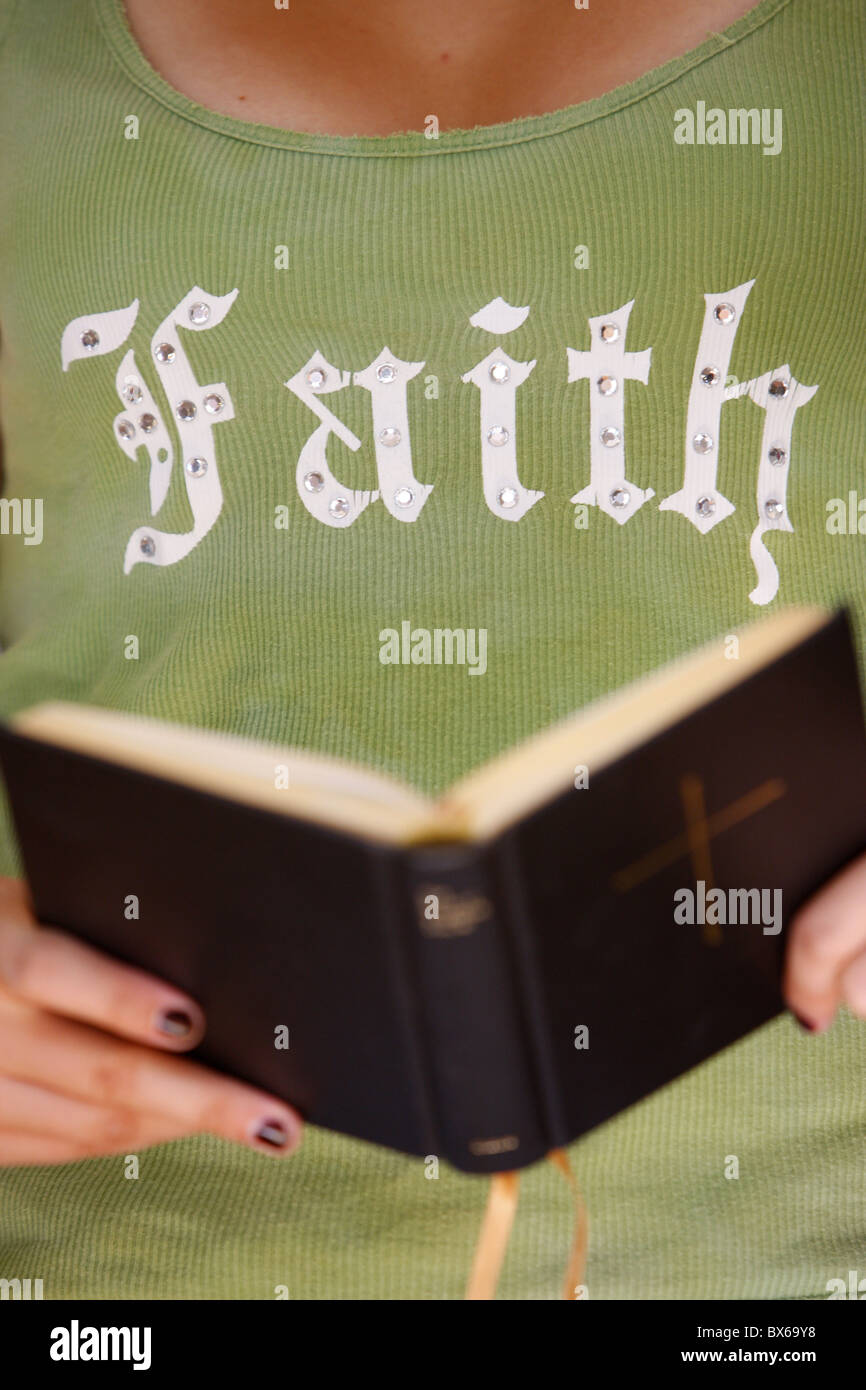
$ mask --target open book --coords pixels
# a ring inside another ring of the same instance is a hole
[[[292,1101],[315,1123],[418,1155],[437,1154],[469,1172],[521,1167],[569,1141],[773,1017],[782,1007],[779,984],[785,925],[801,902],[866,844],[866,753],[857,670],[846,615],[790,608],[676,661],[499,756],[430,801],[393,779],[336,760],[104,709],[52,702],[18,713],[0,731],[0,759],[37,915],[190,991],[207,1010],[208,1033],[196,1056]]]

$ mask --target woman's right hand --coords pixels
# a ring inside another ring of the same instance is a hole
[[[206,1028],[202,1010],[182,992],[137,969],[122,964],[61,931],[39,925],[30,912],[24,883],[0,876],[0,1166],[59,1163],[115,1153],[135,1153],[148,1146],[206,1131],[273,1155],[291,1154],[301,1140],[302,1118],[284,1102],[178,1055],[200,1042]]]

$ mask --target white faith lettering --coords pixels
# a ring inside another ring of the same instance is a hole
[[[386,346],[375,360],[353,376],[353,382],[370,392],[378,479],[379,493],[389,513],[400,521],[412,522],[417,519],[433,488],[418,481],[413,472],[407,402],[407,383],[423,369],[425,362],[406,362],[393,355]]]
[[[285,385],[321,420],[301,448],[296,471],[297,490],[311,516],[331,527],[349,527],[367,506],[381,497],[391,515],[400,521],[416,521],[434,488],[415,478],[411,454],[407,387],[427,363],[401,360],[386,346],[365,368],[353,373],[334,367],[318,350]],[[171,422],[180,440],[186,490],[194,521],[192,531],[175,535],[142,526],[132,533],[125,552],[125,573],[141,562],[170,566],[188,554],[213,527],[224,501],[213,446],[212,425],[235,417],[226,383],[198,384],[177,331],[206,331],[223,321],[239,291],[215,297],[195,286],[159,325],[149,348],[170,409],[162,411],[129,350],[116,371],[115,386],[123,407],[114,420],[113,437],[131,461],[144,446],[150,465],[150,512],[156,516],[168,495],[175,451]],[[748,597],[756,604],[768,604],[779,591],[779,570],[763,539],[768,530],[793,531],[786,504],[795,414],[819,389],[796,381],[787,364],[727,389],[725,383],[739,323],[754,280],[719,294],[706,294],[703,324],[689,392],[683,487],[660,502],[659,509],[677,511],[705,534],[734,511],[734,504],[717,488],[721,404],[746,395],[765,412],[756,493],[758,520],[749,542],[758,582]],[[568,382],[586,379],[590,386],[590,480],[570,501],[599,508],[622,525],[655,493],[636,487],[625,475],[624,382],[630,380],[648,384],[652,350],[626,351],[625,338],[634,299],[620,308],[588,319],[591,344],[588,352],[567,348]],[[499,344],[460,379],[479,389],[483,495],[488,509],[503,520],[520,520],[545,494],[525,488],[519,479],[516,443],[516,393],[537,362],[516,360]],[[362,442],[324,403],[323,397],[353,384],[369,391],[379,488],[359,491],[344,487],[330,469],[325,451],[331,434],[355,452]],[[117,350],[131,334],[140,308],[138,299],[121,309],[76,317],[64,327],[61,342],[62,366]],[[520,328],[529,316],[530,306],[515,306],[498,297],[471,316],[470,325],[499,338]]]
[[[483,495],[489,510],[503,520],[518,521],[544,496],[543,492],[525,489],[518,476],[516,445],[516,390],[529,376],[536,364],[534,359],[528,362],[515,361],[500,345],[462,376],[462,381],[477,386],[480,394],[480,431]],[[470,318],[470,323],[488,333],[500,335],[510,332],[522,325],[529,313],[529,307],[511,305],[499,297],[484,306]]]
[[[818,386],[804,386],[792,376],[788,364],[726,389],[724,385],[737,328],[754,279],[721,294],[706,294],[704,319],[690,393],[687,418],[685,475],[682,489],[661,501],[660,510],[677,510],[705,534],[736,508],[717,488],[718,444],[721,409],[723,402],[747,395],[765,411],[757,487],[757,523],[750,539],[750,552],[759,581],[748,597],[758,606],[772,601],[779,589],[778,568],[762,539],[767,530],[794,531],[787,512],[787,486],[791,461],[791,443],[795,412],[815,395]]]
[[[139,302],[137,298],[124,308],[80,316],[73,319],[64,328],[61,339],[61,353],[62,368],[65,373],[73,361],[104,355],[115,350],[125,342],[134,327],[139,309]]]
[[[571,498],[571,502],[596,506],[623,525],[654,493],[653,488],[639,489],[625,477],[624,380],[633,380],[648,384],[652,348],[634,352],[624,350],[628,322],[634,303],[633,299],[619,309],[589,319],[591,346],[589,352],[567,348],[568,382],[587,379],[590,384],[590,484]]]
[[[223,499],[212,435],[212,425],[234,418],[234,408],[225,382],[202,386],[197,381],[176,330],[205,331],[219,325],[237,297],[237,288],[224,296],[212,296],[195,285],[162,322],[151,339],[151,351],[159,378],[175,415],[181,439],[185,486],[195,525],[188,533],[172,534],[149,527],[136,528],[127,543],[123,572],[128,573],[138,562],[161,566],[173,564],[186,556],[210,530],[221,512]],[[113,419],[113,436],[128,458],[135,462],[140,446],[146,449],[150,464],[149,491],[152,516],[160,510],[170,486],[174,452],[166,421],[131,352],[127,352],[116,373],[115,386],[124,409]],[[136,322],[140,302],[136,299],[126,308],[76,317],[65,326],[60,342],[63,371],[74,361],[113,352],[126,341]]]
[[[804,386],[793,377],[787,364],[759,377],[725,390],[726,400],[747,396],[765,412],[757,486],[757,523],[750,539],[750,552],[759,582],[749,595],[750,601],[762,606],[775,598],[779,585],[778,567],[763,542],[763,534],[769,530],[794,531],[787,510],[787,486],[790,469],[792,433],[796,411],[814,396],[818,386]]]
[[[322,424],[311,434],[301,450],[296,469],[296,488],[309,513],[324,524],[341,529],[350,526],[370,503],[381,497],[391,515],[401,521],[416,521],[433,488],[418,481],[413,473],[407,400],[407,384],[423,369],[424,362],[407,362],[394,355],[386,346],[366,368],[352,374],[335,367],[317,351],[285,385],[320,417]],[[332,432],[354,452],[360,448],[362,442],[319,400],[322,395],[342,390],[353,383],[370,392],[378,480],[377,490],[356,490],[345,487],[334,475],[327,460],[327,440]]]
[[[734,341],[745,303],[755,281],[751,280],[733,289],[720,294],[706,294],[703,325],[692,377],[687,414],[684,481],[681,489],[660,501],[659,510],[676,510],[690,521],[704,534],[735,511],[734,504],[717,490],[718,448],[719,425],[726,378]]]
[[[224,296],[211,296],[195,285],[162,322],[151,339],[151,351],[157,372],[175,417],[181,443],[184,483],[194,523],[189,533],[168,533],[149,527],[139,527],[131,534],[125,553],[124,570],[127,574],[138,562],[161,566],[175,564],[191,552],[212,528],[222,510],[223,498],[212,432],[213,424],[234,419],[234,408],[225,382],[199,385],[176,330],[207,331],[221,323],[233,304],[238,292],[237,288]],[[168,454],[168,472],[159,466],[158,451],[152,456],[150,484],[152,515],[161,507],[170,482],[171,454]],[[127,443],[132,443],[145,426],[142,411]],[[136,375],[130,389],[142,391],[136,410],[143,402],[144,387]],[[163,438],[168,437],[163,424]]]
[[[308,438],[301,450],[296,467],[296,484],[298,493],[311,516],[331,527],[344,528],[350,526],[372,501],[379,497],[378,491],[349,489],[343,486],[333,474],[327,460],[327,442],[332,433],[355,453],[361,446],[361,440],[319,399],[324,395],[341,390],[351,384],[351,373],[342,371],[316,351],[293,377],[283,383],[320,418],[322,423]]]

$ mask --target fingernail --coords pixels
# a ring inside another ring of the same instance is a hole
[[[818,1025],[809,1020],[792,1010],[793,1016],[801,1027],[806,1031],[811,1033],[815,1033],[819,1031]]]
[[[157,1030],[168,1036],[175,1037],[187,1037],[193,1032],[193,1021],[189,1014],[179,1008],[161,1011],[156,1017],[155,1024]]]
[[[291,1136],[287,1127],[282,1121],[275,1119],[269,1119],[262,1122],[255,1131],[255,1139],[271,1148],[285,1148],[289,1142]]]

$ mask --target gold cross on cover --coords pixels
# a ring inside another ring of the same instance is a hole
[[[648,852],[612,876],[610,882],[614,892],[623,895],[688,855],[696,881],[703,879],[708,893],[713,887],[713,870],[710,843],[713,838],[761,811],[784,795],[786,790],[785,783],[779,778],[769,779],[719,811],[707,816],[703,780],[697,773],[686,773],[679,778],[679,789],[685,824],[684,831],[655,849]],[[719,923],[703,923],[704,944],[718,945],[722,937]]]

